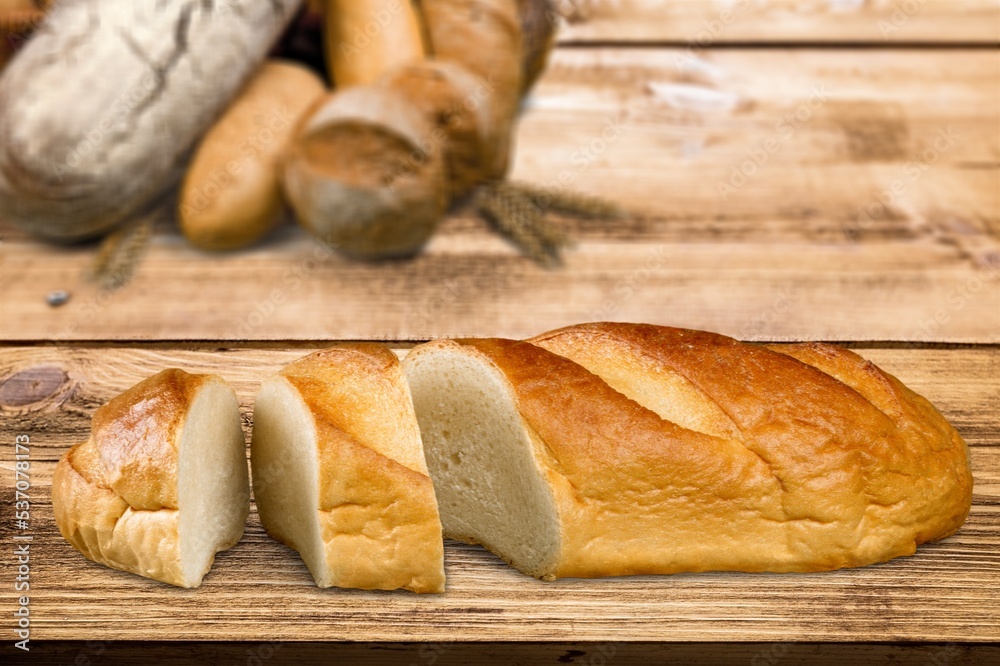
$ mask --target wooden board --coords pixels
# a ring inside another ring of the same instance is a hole
[[[89,663],[130,665],[147,661],[155,654],[158,663],[215,666],[222,664],[244,664],[258,666],[277,658],[279,663],[308,664],[364,664],[372,666],[527,666],[573,664],[580,666],[645,666],[665,664],[682,664],[686,666],[716,666],[720,664],[747,664],[753,666],[842,666],[847,663],[868,666],[923,666],[943,664],[994,664],[1000,662],[1000,647],[994,645],[934,644],[778,643],[742,643],[728,644],[696,642],[662,643],[637,642],[459,643],[302,643],[259,641],[255,642],[80,642],[44,643],[33,648],[30,661],[37,664],[42,659],[58,664]]]
[[[249,429],[252,394],[263,377],[312,347],[215,349],[209,345],[182,350],[163,345],[0,348],[0,415],[4,437],[0,458],[4,469],[0,500],[6,542],[12,507],[13,437],[24,434],[31,438],[31,612],[34,640],[177,640],[524,641],[999,641],[1000,637],[1000,436],[996,419],[1000,404],[1000,347],[948,349],[862,348],[860,352],[933,401],[970,442],[975,483],[973,512],[959,533],[943,542],[922,547],[916,556],[877,566],[813,575],[708,574],[543,583],[520,575],[480,548],[452,543],[446,545],[448,592],[437,596],[316,589],[296,554],[266,537],[253,513],[243,542],[220,556],[201,589],[179,590],[88,562],[59,537],[52,520],[49,487],[53,465],[67,447],[87,436],[90,415],[98,405],[135,382],[167,366],[223,374],[236,388]],[[12,590],[13,567],[4,567],[0,584]],[[11,618],[13,594],[2,595],[3,613]]]
[[[736,0],[724,1],[686,0],[571,0],[561,3],[568,21],[561,38],[570,42],[612,41],[617,42],[677,42],[697,48],[728,43],[810,43],[823,42],[885,44],[908,43],[974,43],[995,44],[1000,41],[1000,3],[996,0]]]
[[[571,48],[558,50],[522,121],[514,176],[525,181],[560,184],[622,201],[637,213],[630,222],[566,222],[579,244],[561,270],[540,270],[468,213],[449,220],[424,254],[414,260],[370,265],[332,255],[292,227],[253,250],[218,257],[189,249],[167,218],[134,282],[118,292],[100,292],[81,279],[95,248],[52,248],[5,227],[0,250],[0,340],[300,340],[357,339],[415,340],[456,335],[529,336],[554,327],[596,319],[659,323],[714,330],[746,339],[909,340],[1000,343],[1000,50],[721,49],[691,59],[683,48]],[[54,289],[69,289],[74,298],[59,310],[47,306],[44,296]],[[739,169],[754,173],[743,184]]]

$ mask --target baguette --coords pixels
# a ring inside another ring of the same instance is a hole
[[[327,68],[332,78],[332,82],[338,89],[375,83],[387,71],[395,67],[422,61],[426,50],[422,28],[416,14],[410,6],[411,0],[325,0],[325,42]]]
[[[181,189],[178,206],[178,218],[181,230],[192,244],[202,249],[219,251],[239,249],[257,242],[279,224],[287,210],[281,194],[279,171],[280,159],[291,140],[294,128],[305,113],[327,91],[323,80],[306,67],[292,62],[273,59],[265,63],[201,141],[190,164]]]
[[[63,537],[86,557],[104,565],[182,587],[199,587],[217,552],[233,547],[241,539],[249,510],[249,488],[245,444],[237,400],[231,388],[217,376],[191,374],[173,369],[163,371],[126,391],[95,411],[90,439],[71,448],[60,460],[53,475],[52,498],[55,520]]]
[[[318,586],[392,590],[402,588],[420,593],[444,591],[442,532],[433,487],[427,471],[412,402],[398,361],[392,352],[378,344],[341,345],[303,358],[264,382],[256,398],[251,454],[254,495],[261,521],[269,535],[299,552]]]
[[[928,402],[852,352],[828,345],[752,346],[715,334],[643,325],[593,324],[554,331],[524,343],[502,340],[437,341],[413,349],[404,362],[447,536],[487,547],[525,573],[544,579],[707,571],[812,572],[867,565],[914,553],[917,545],[949,536],[961,526],[971,506],[972,479],[966,443]]]

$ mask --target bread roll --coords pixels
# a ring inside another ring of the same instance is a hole
[[[333,93],[324,99],[298,126],[282,167],[284,190],[300,224],[318,238],[349,256],[363,259],[393,258],[412,255],[421,249],[436,229],[447,206],[445,168],[442,152],[427,143],[434,129],[403,93],[390,89],[361,86]]]
[[[435,59],[457,63],[489,85],[490,93],[481,103],[489,105],[489,116],[495,124],[493,150],[483,161],[490,167],[484,175],[489,178],[499,179],[504,177],[508,169],[513,146],[515,119],[525,87],[525,50],[521,10],[519,0],[421,0],[420,4],[429,37],[430,48]]]
[[[403,588],[416,592],[443,592],[444,584],[442,532],[433,487],[427,471],[412,403],[398,360],[390,350],[375,344],[342,345],[301,359],[265,381],[256,398],[251,462],[255,499],[263,526],[272,537],[298,551],[319,586],[387,590]]]
[[[394,69],[378,83],[382,86],[400,92],[426,119],[431,139],[429,143],[431,150],[441,152],[445,162],[449,199],[454,200],[467,194],[485,179],[492,165],[489,163],[498,139],[499,123],[490,115],[493,109],[486,101],[493,93],[488,84],[458,64],[444,61],[429,61]]]
[[[95,562],[181,587],[198,587],[213,563],[215,554],[236,544],[242,536],[249,509],[249,489],[245,443],[236,396],[231,388],[217,376],[191,374],[170,368],[130,388],[94,413],[90,439],[71,448],[57,465],[52,482],[52,497],[55,520],[63,536],[79,551]]]
[[[293,62],[273,59],[266,62],[202,140],[190,164],[181,190],[178,208],[178,220],[185,237],[194,245],[202,249],[221,251],[243,248],[257,242],[278,225],[286,213],[280,185],[279,161],[291,140],[294,128],[304,114],[327,91],[323,80],[308,68]]]
[[[972,484],[967,448],[961,437],[927,401],[852,352],[819,343],[766,349],[708,333],[643,325],[595,324],[559,330],[525,342],[498,340],[439,341],[416,347],[404,361],[447,536],[485,546],[524,572],[543,579],[724,570],[754,572],[812,572],[867,565],[914,553],[916,545],[945,537],[958,530],[970,509]]]

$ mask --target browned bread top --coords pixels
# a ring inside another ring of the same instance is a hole
[[[117,396],[96,411],[93,417],[91,439],[71,450],[69,461],[77,472],[89,482],[114,491],[135,510],[153,511],[162,508],[177,508],[177,437],[182,422],[198,389],[211,375],[191,375],[179,369],[167,369],[141,382]]]
[[[558,576],[687,570],[711,569],[814,571],[867,564],[914,552],[917,544],[949,536],[963,523],[971,505],[972,479],[965,442],[931,404],[852,352],[822,343],[773,347],[745,344],[717,334],[648,325],[592,324],[561,329],[524,342],[497,340],[459,340],[487,357],[508,378],[522,416],[544,445],[542,454],[564,511],[563,554]],[[735,553],[669,565],[657,564],[654,531],[657,524],[672,526],[676,538],[731,544]]]
[[[419,448],[409,445],[414,441],[419,441],[419,431],[412,418],[409,395],[397,356],[385,346],[373,343],[344,344],[312,354],[285,367],[280,373],[293,385],[311,409],[318,427],[331,427],[343,434],[318,438],[322,442],[338,444],[347,439],[426,477],[427,473],[426,463]]]

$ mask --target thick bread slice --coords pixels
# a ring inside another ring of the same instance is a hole
[[[198,587],[213,563],[215,554],[236,544],[242,536],[249,511],[249,488],[245,442],[235,392],[220,378],[172,369],[163,371],[119,395],[94,413],[90,440],[72,447],[58,464],[53,477],[52,496],[55,519],[63,536],[89,560],[182,587]]]
[[[496,340],[437,342],[415,348],[405,361],[447,536],[484,544],[523,571],[544,578],[717,570],[807,572],[865,565],[913,553],[917,544],[949,535],[961,525],[970,508],[972,480],[965,443],[929,403],[851,353],[826,346],[806,345],[770,350],[711,334],[652,326],[597,324],[563,329],[524,343]]]
[[[408,589],[418,593],[444,591],[443,542],[434,489],[428,475],[411,398],[395,354],[376,343],[334,347],[299,360],[264,382],[255,401],[251,462],[255,500],[264,527],[272,537],[298,551],[318,585],[368,589]]]

